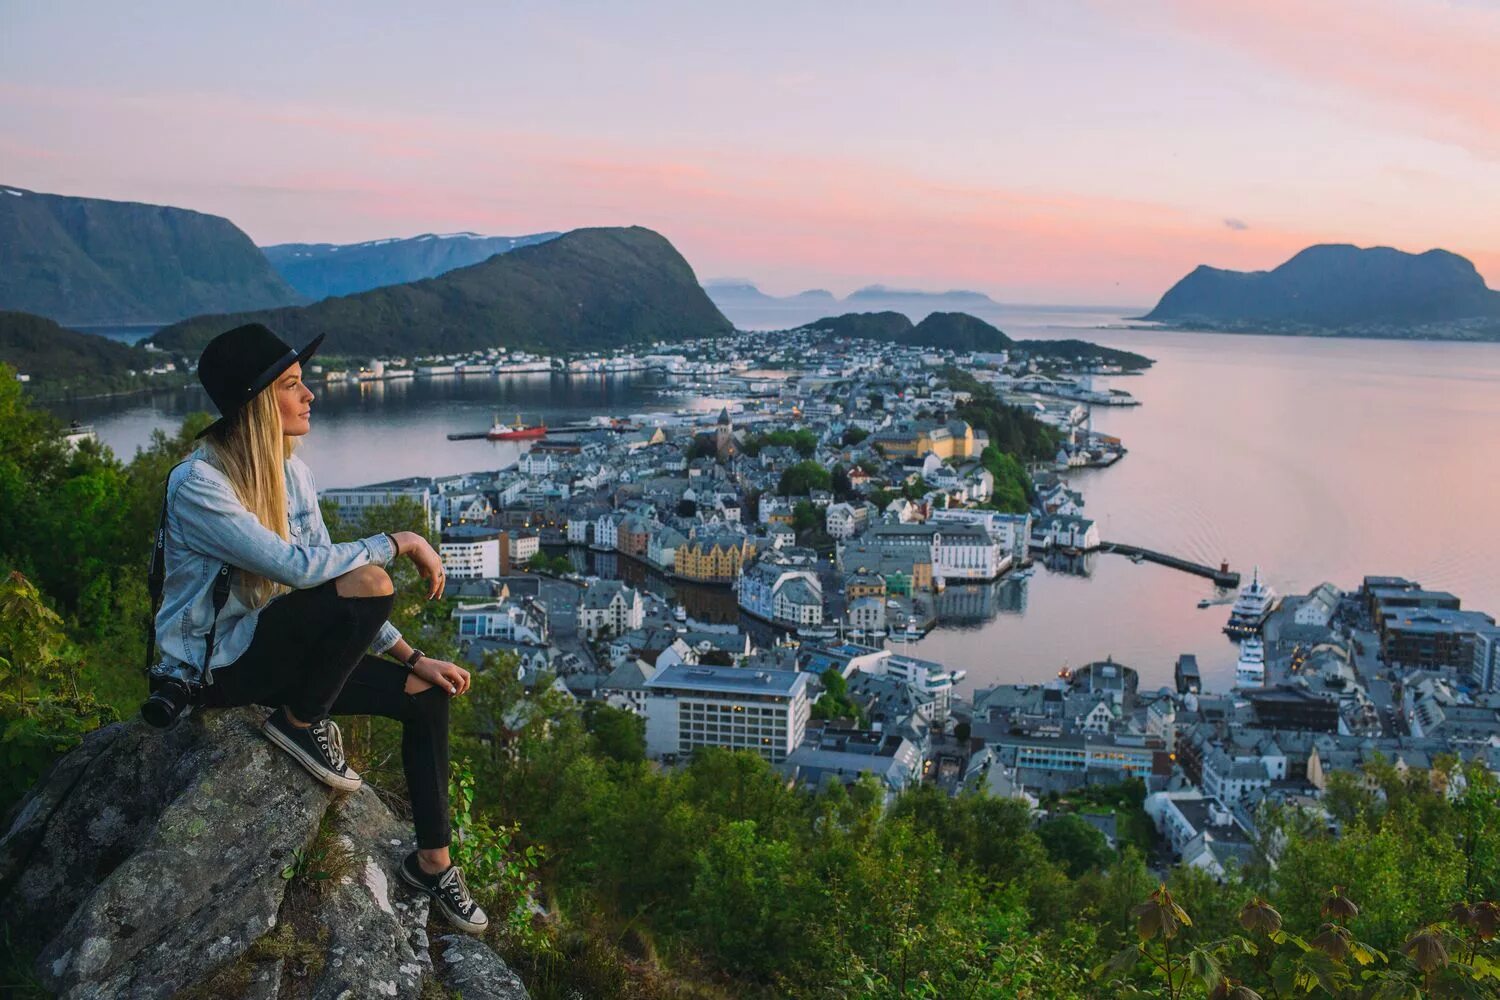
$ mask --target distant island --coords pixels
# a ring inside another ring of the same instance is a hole
[[[430,278],[483,261],[493,256],[556,238],[560,232],[546,232],[515,237],[485,236],[469,232],[443,234],[425,234],[408,238],[387,238],[351,244],[313,243],[289,243],[261,247],[269,262],[290,286],[311,301]]]
[[[1414,255],[1386,247],[1360,248],[1350,245],[1319,245],[1307,248],[1271,271],[1243,272],[1200,266],[1172,287],[1143,319],[1208,332],[1252,332],[1318,336],[1359,336],[1416,339],[1500,340],[1500,293],[1489,289],[1469,259],[1440,249]]]
[[[851,313],[823,318],[799,327],[837,337],[869,340],[964,353],[1018,354],[1033,358],[1093,362],[1098,364],[1117,365],[1126,370],[1141,370],[1153,364],[1152,358],[1075,339],[1055,340],[1015,340],[984,320],[962,312],[932,312],[915,325],[904,313],[893,311]]]
[[[772,296],[762,291],[754,283],[740,279],[713,279],[705,282],[705,291],[716,304],[738,323],[737,313],[748,316],[753,309],[755,316],[774,315],[779,311],[795,312],[805,316],[808,309],[827,309],[841,305],[858,312],[902,311],[923,313],[937,311],[982,310],[998,308],[999,304],[982,292],[962,290],[935,292],[892,288],[879,284],[863,287],[840,299],[825,289],[812,289],[788,296]]]
[[[329,334],[325,354],[358,356],[433,355],[499,346],[555,353],[627,347],[729,334],[733,327],[707,297],[687,262],[665,237],[646,228],[583,228],[431,278],[324,300],[307,306],[239,314],[202,316],[172,325],[148,338],[155,347],[193,356],[216,334],[242,322],[262,321],[290,341],[305,341],[320,331]]]
[[[0,184],[0,308],[40,315],[68,325],[161,324],[204,313],[266,308],[305,301],[280,277],[247,235],[225,218],[174,207],[42,193]]]

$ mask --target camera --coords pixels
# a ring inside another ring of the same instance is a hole
[[[197,686],[177,677],[153,677],[149,680],[150,693],[147,699],[141,706],[141,716],[152,726],[163,729],[172,726],[184,709],[197,701]]]

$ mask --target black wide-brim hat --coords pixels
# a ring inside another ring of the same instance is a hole
[[[221,417],[194,436],[198,438],[225,424],[248,402],[268,386],[294,363],[304,364],[316,351],[326,335],[320,333],[299,350],[288,345],[263,324],[251,323],[227,331],[217,336],[206,345],[200,356],[197,370],[198,378],[219,411]]]

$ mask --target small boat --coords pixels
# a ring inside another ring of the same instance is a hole
[[[547,436],[547,429],[545,423],[535,426],[528,426],[523,423],[518,413],[514,425],[504,425],[499,422],[498,415],[486,435],[489,440],[513,440],[536,439]]]
[[[1012,578],[1022,580],[1031,578],[1035,573],[1035,568],[1031,566],[1027,566],[1011,573]]]
[[[912,623],[908,622],[904,628],[898,631],[893,629],[890,633],[889,637],[890,641],[899,642],[915,642],[921,639],[924,634]]]
[[[1197,604],[1198,609],[1205,609],[1213,606],[1214,603],[1211,599],[1203,598]]]

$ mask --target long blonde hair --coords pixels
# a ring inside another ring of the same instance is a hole
[[[279,408],[273,384],[257,394],[224,425],[205,435],[209,455],[217,467],[224,472],[243,506],[256,515],[260,523],[283,539],[289,539],[285,462],[295,450],[297,439],[283,433]],[[239,595],[252,607],[259,607],[292,588],[238,567]]]

